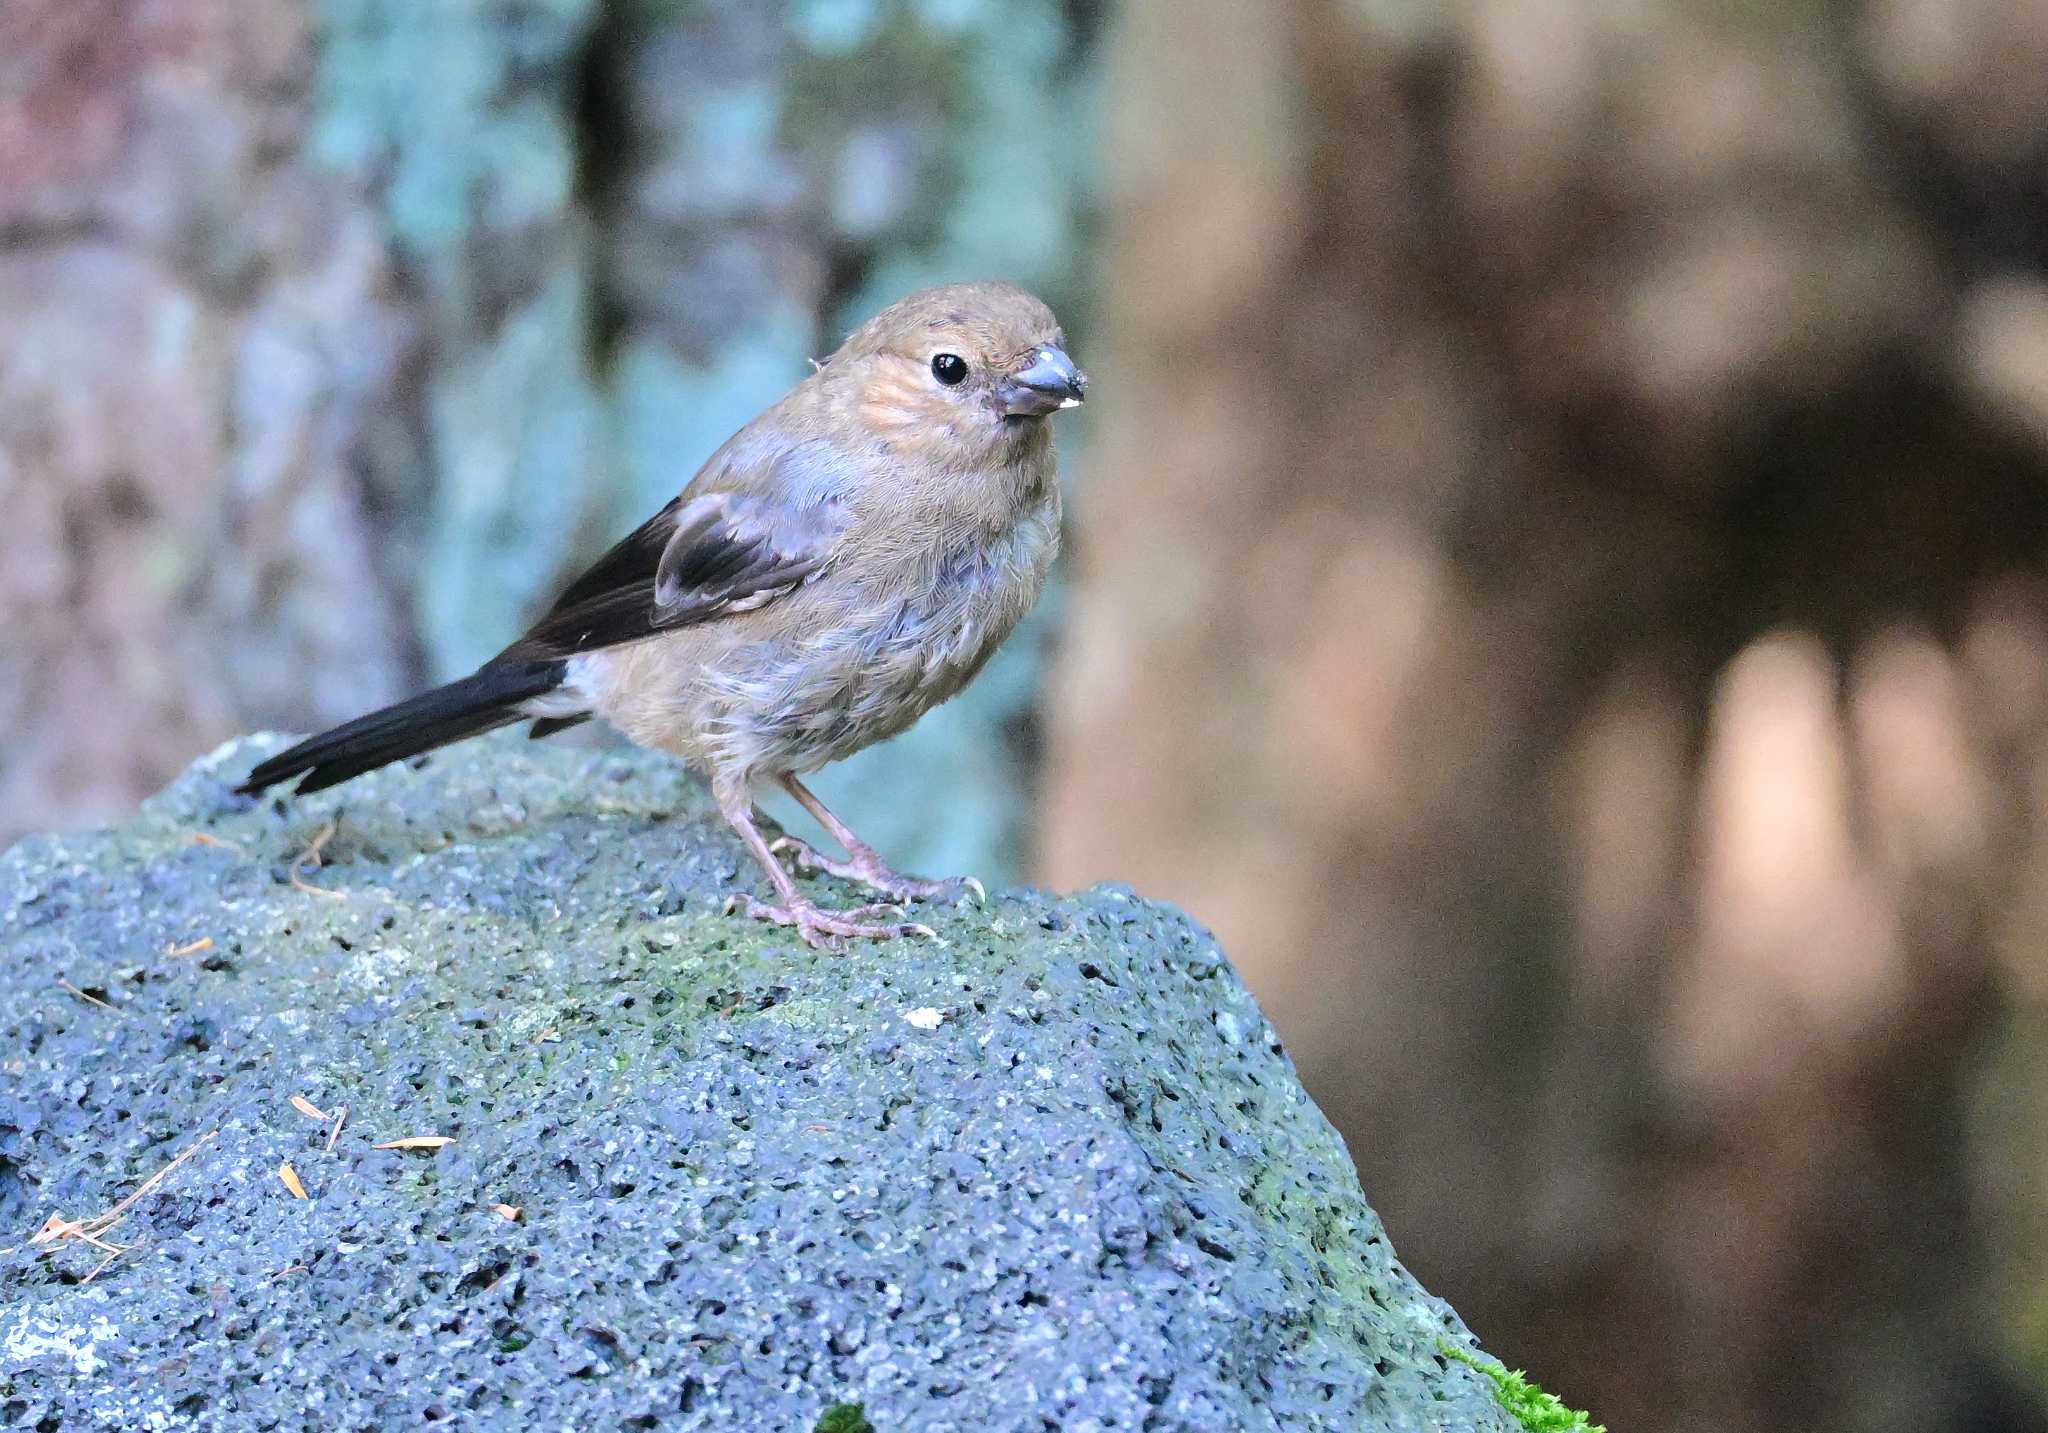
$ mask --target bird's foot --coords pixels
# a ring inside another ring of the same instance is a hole
[[[937,932],[924,924],[907,922],[878,922],[867,919],[881,912],[899,908],[892,905],[872,904],[845,911],[828,911],[801,897],[779,907],[750,895],[736,894],[727,901],[726,912],[742,908],[750,918],[792,927],[807,944],[816,949],[837,950],[842,939],[871,939],[884,940],[917,935],[939,940]]]
[[[792,863],[799,871],[812,872],[820,871],[865,885],[894,902],[923,901],[956,905],[971,892],[978,904],[987,904],[986,889],[978,879],[968,876],[943,879],[925,879],[897,873],[870,854],[864,859],[858,856],[843,860],[828,857],[803,840],[786,834],[770,844],[770,852],[791,854]]]

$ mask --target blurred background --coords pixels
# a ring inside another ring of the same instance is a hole
[[[0,0],[0,835],[116,819],[195,756],[243,729],[324,725],[473,666],[866,313],[924,281],[996,274],[1036,287],[1062,314],[1099,399],[1061,432],[1072,522],[1064,584],[966,697],[819,784],[902,865],[1069,886],[1113,878],[1186,905],[1224,939],[1348,1143],[1406,1261],[1503,1356],[1621,1431],[2043,1429],[2048,1373],[2048,4],[2023,0]]]

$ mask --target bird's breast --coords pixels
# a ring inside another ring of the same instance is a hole
[[[810,770],[901,732],[932,707],[954,695],[976,675],[1037,599],[1058,543],[1057,506],[1038,503],[996,537],[969,538],[893,577],[827,573],[806,593],[805,618],[778,641],[749,648],[745,662],[714,675],[721,729],[743,735],[754,769]]]
[[[864,674],[886,688],[901,688],[917,702],[917,712],[952,695],[979,671],[1038,598],[1058,542],[1057,511],[1042,506],[1027,510],[1018,521],[992,538],[981,534],[960,537],[906,583],[899,596],[885,602],[865,640],[869,658],[861,664]]]

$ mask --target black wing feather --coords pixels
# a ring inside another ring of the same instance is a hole
[[[798,512],[776,509],[721,493],[692,501],[677,515],[675,532],[663,552],[656,570],[655,601],[671,622],[699,620],[698,609],[722,609],[791,587],[821,567],[841,524],[841,511],[835,504]]]
[[[793,587],[822,567],[846,518],[838,504],[826,503],[795,511],[746,495],[718,492],[677,499],[602,556],[504,656],[516,660],[555,659],[633,641],[756,606]]]
[[[619,541],[559,594],[547,613],[551,616],[632,587],[651,578],[663,552],[676,530],[677,516],[685,501],[677,496],[628,536]]]

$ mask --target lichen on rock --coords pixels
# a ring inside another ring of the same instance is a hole
[[[852,1404],[878,1429],[1507,1429],[1514,1426],[1480,1371],[1441,1352],[1472,1338],[1398,1263],[1334,1133],[1308,1099],[1267,1023],[1211,939],[1183,915],[1107,886],[1065,900],[1025,890],[931,917],[944,940],[867,944],[830,956],[721,912],[748,863],[692,784],[657,758],[486,740],[300,802],[235,798],[231,783],[275,738],[223,747],[118,829],[24,841],[0,865],[0,1425],[251,1429],[287,1406],[339,1428],[443,1417],[454,1425],[806,1429]],[[92,1224],[195,1142],[212,1137],[108,1225]],[[452,1144],[378,1149],[422,1135]]]

